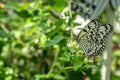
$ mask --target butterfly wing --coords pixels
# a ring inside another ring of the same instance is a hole
[[[103,39],[107,39],[106,38],[113,30],[113,29],[112,25],[108,24],[102,26],[101,27],[100,25],[99,30],[97,34],[97,37],[102,39],[99,40]]]
[[[95,44],[95,37],[98,30],[99,28],[99,21],[97,19],[92,20],[91,22],[88,23],[80,32],[78,35],[76,39],[79,44],[79,46],[84,51],[85,54],[87,54],[87,55],[92,55],[94,53],[95,49],[94,49],[95,47],[92,46],[95,46],[96,44]],[[93,48],[92,48],[93,47]]]
[[[91,22],[88,23],[79,33],[76,39],[78,43],[83,39],[83,40],[86,39],[88,35],[91,36],[90,34],[95,35],[96,33],[94,33],[97,32],[99,27],[98,26],[99,26],[99,21],[97,19],[92,20]],[[96,31],[94,32],[94,31]]]
[[[99,21],[95,19],[96,20],[93,20],[89,23],[88,23],[86,27],[84,27],[78,35],[77,37],[77,41],[79,44],[79,46],[84,52],[86,54],[89,56],[97,55],[103,51],[105,47],[105,40],[108,35],[112,32],[113,28],[110,24],[105,25],[101,26],[99,25]]]
[[[97,34],[96,32],[96,43],[95,41],[96,45],[95,53],[93,53],[93,55],[97,55],[103,51],[105,47],[105,41],[107,37],[111,32],[112,34],[113,29],[112,25],[108,24],[102,26],[100,26],[98,32]]]

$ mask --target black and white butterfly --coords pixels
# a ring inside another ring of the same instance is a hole
[[[86,55],[90,56],[94,56],[99,54],[104,50],[105,46],[105,40],[110,33],[112,33],[113,29],[113,26],[109,24],[103,25],[101,26],[98,20],[96,19],[93,20],[86,25],[79,33],[76,39],[78,44],[79,44],[79,47],[83,50]]]

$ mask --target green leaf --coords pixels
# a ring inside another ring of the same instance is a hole
[[[60,60],[58,61],[65,62],[69,62],[70,60],[70,58],[71,54],[69,53],[64,53],[61,57],[57,58]]]
[[[40,46],[43,47],[44,47],[46,43],[47,37],[44,33],[42,36],[41,34],[40,42]]]
[[[60,42],[64,37],[62,35],[58,35],[56,36],[51,40],[46,43],[45,47],[48,47],[56,44]]]
[[[114,55],[116,56],[120,56],[120,50],[116,50],[115,52],[114,50]]]
[[[112,39],[114,40],[112,41],[114,41],[119,44],[120,44],[120,35],[114,35]]]
[[[83,61],[84,60],[80,59],[80,57],[76,56],[75,60],[73,62],[74,69],[75,71],[82,67],[83,63]]]
[[[11,35],[4,32],[5,31],[0,30],[0,37],[4,38],[5,37],[11,37]]]

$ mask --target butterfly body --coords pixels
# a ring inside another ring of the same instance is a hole
[[[97,55],[103,51],[105,47],[105,40],[109,34],[113,31],[113,27],[109,24],[108,24],[101,26],[100,25],[98,20],[96,19],[93,20],[86,25],[79,33],[76,39],[76,40],[79,45],[79,46],[84,52],[86,54],[89,56],[92,56]]]

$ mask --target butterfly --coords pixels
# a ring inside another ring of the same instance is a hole
[[[105,47],[105,41],[109,34],[112,33],[113,29],[113,26],[109,24],[106,24],[101,26],[99,21],[97,20],[99,19],[95,19],[91,21],[82,29],[81,30],[78,35],[76,39],[77,42],[79,46],[83,51],[86,55],[91,56],[95,56],[103,52],[103,51]]]

